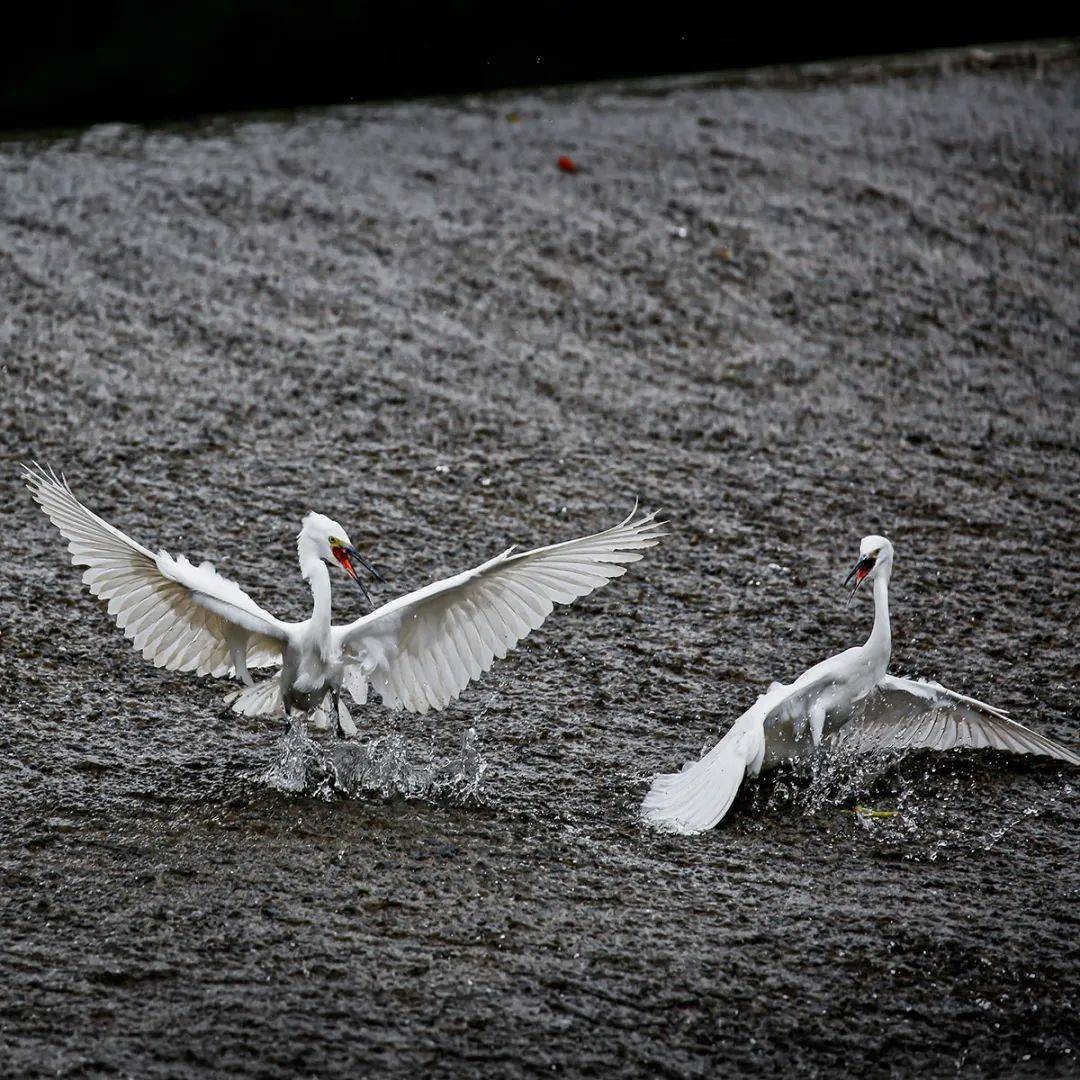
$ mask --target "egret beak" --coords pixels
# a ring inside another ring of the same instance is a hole
[[[381,582],[384,580],[369,562],[353,547],[346,547],[336,546],[331,549],[334,557],[359,587],[363,593],[370,607],[374,606],[369,593],[359,575],[355,563],[366,570],[377,580]]]
[[[385,580],[374,567],[355,547],[350,547],[345,549],[347,555],[361,565],[376,581],[383,582]]]
[[[876,556],[871,553],[861,556],[843,583],[845,588],[855,579],[848,598],[848,604],[873,568],[876,562]]]

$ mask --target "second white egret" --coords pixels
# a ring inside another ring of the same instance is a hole
[[[868,580],[874,583],[875,620],[868,641],[813,666],[790,685],[773,683],[711,751],[676,773],[656,775],[641,809],[646,822],[678,833],[693,834],[711,829],[726,815],[744,778],[813,751],[823,743],[862,752],[915,749],[990,748],[1014,753],[1041,755],[1080,766],[1080,755],[1008,718],[1002,711],[928,681],[893,677],[886,673],[892,650],[887,588],[893,565],[893,544],[883,536],[871,535],[862,539],[859,559],[844,584],[854,581],[851,596]]]

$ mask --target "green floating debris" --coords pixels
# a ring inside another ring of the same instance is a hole
[[[852,812],[861,818],[874,819],[891,819],[899,816],[900,810],[875,809],[875,808],[857,805]]]

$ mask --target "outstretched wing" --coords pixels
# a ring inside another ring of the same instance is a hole
[[[420,713],[441,709],[530,632],[541,625],[557,603],[568,604],[626,572],[626,565],[642,558],[641,550],[654,546],[664,534],[654,512],[633,520],[633,513],[620,524],[601,533],[513,556],[511,549],[472,570],[438,582],[393,601],[349,625],[334,629],[339,647],[350,656],[358,657],[385,705]]]
[[[989,705],[953,692],[934,682],[885,676],[872,693],[865,698],[860,711],[829,740],[834,744],[862,752],[914,749],[990,748],[1013,753],[1046,756],[1080,766],[1080,756],[1058,743],[1012,720],[1003,712]]]
[[[208,561],[197,567],[182,556],[175,559],[162,550],[155,554],[92,513],[76,499],[65,481],[37,466],[25,469],[27,486],[38,503],[67,541],[74,565],[88,567],[82,577],[92,594],[108,601],[108,611],[142,655],[160,668],[221,676],[235,672],[248,682],[247,667],[268,667],[281,661],[283,643],[287,640],[287,627],[255,603],[239,586],[219,575]]]

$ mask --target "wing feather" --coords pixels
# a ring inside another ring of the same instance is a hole
[[[361,619],[334,630],[339,648],[361,661],[385,705],[422,713],[443,708],[531,632],[540,627],[557,605],[571,603],[626,572],[627,565],[643,558],[643,551],[656,545],[665,533],[654,512],[635,519],[636,511],[612,528],[596,534],[517,555],[510,549],[472,570],[438,582],[393,601]]]
[[[1080,766],[1080,755],[1049,738],[1011,719],[999,709],[949,690],[934,682],[885,676],[864,702],[860,713],[830,737],[833,743],[860,751],[920,749],[943,750],[955,748],[981,749],[990,748],[1012,753],[1045,756]]]
[[[146,659],[167,670],[195,670],[202,674],[225,675],[233,672],[232,647],[245,649],[247,667],[266,667],[281,662],[283,645],[288,639],[288,627],[256,604],[239,586],[218,574],[208,562],[196,567],[182,556],[175,559],[163,550],[155,554],[87,509],[73,494],[65,480],[37,466],[25,469],[27,486],[35,500],[65,538],[74,565],[87,567],[82,577],[91,594],[106,602],[108,613]]]
[[[447,614],[450,633],[448,640],[459,662],[461,669],[466,675],[466,683],[478,677],[481,673],[479,666],[466,632],[460,621],[460,613],[451,607]]]

